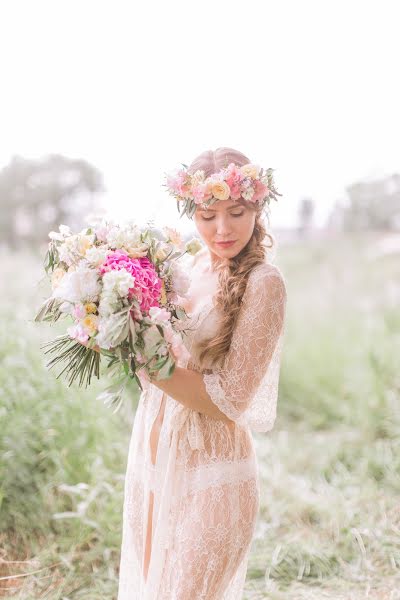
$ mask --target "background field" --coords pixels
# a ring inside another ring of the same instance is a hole
[[[278,416],[273,432],[255,435],[262,485],[262,503],[249,566],[245,598],[340,600],[400,598],[400,375],[399,252],[385,250],[383,234],[365,233],[281,243],[276,260],[286,278],[288,297],[285,344],[282,362]],[[121,412],[114,414],[95,399],[100,384],[87,391],[68,387],[44,367],[45,360],[39,345],[51,336],[47,326],[31,322],[45,292],[40,259],[31,253],[3,251],[0,270],[2,284],[0,362],[0,596],[26,600],[111,599],[116,597],[122,514],[123,484],[130,432],[138,394],[133,386]]]

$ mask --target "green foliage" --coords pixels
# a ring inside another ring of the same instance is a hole
[[[400,491],[400,383],[398,365],[400,350],[400,316],[398,310],[398,257],[372,255],[374,237],[354,236],[282,247],[279,256],[288,291],[287,317],[280,383],[278,417],[272,433],[254,435],[261,477],[261,507],[250,558],[244,598],[359,600],[366,597],[385,597],[386,591],[400,589],[400,516],[398,499]],[[10,295],[0,308],[4,329],[1,336],[0,413],[0,545],[6,549],[6,560],[36,559],[36,564],[3,566],[2,575],[40,571],[17,581],[18,597],[24,600],[40,598],[111,599],[116,595],[121,535],[123,480],[137,392],[131,387],[132,405],[125,402],[116,414],[95,398],[102,386],[95,381],[88,390],[67,386],[46,370],[40,346],[45,328],[29,321],[39,301],[25,290],[39,278],[40,264],[25,256],[5,256],[1,269]],[[114,383],[116,389],[123,382],[116,376]]]

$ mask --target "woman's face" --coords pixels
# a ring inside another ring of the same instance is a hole
[[[206,210],[197,205],[193,218],[200,236],[206,244],[214,259],[223,258],[232,258],[238,254],[246,245],[252,236],[256,217],[256,211],[244,205],[230,199],[226,200],[218,200]],[[225,246],[218,243],[225,241],[232,241],[233,243]]]

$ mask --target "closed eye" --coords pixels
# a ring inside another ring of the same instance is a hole
[[[243,212],[239,213],[235,213],[237,214],[231,213],[231,216],[236,217],[240,217],[245,213]],[[208,221],[215,219],[213,215],[212,217],[205,218],[207,217],[202,217],[203,220]]]

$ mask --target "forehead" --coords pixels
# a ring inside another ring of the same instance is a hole
[[[217,212],[228,211],[232,209],[243,207],[243,204],[236,201],[230,200],[219,200],[209,207],[204,209],[200,204],[197,208],[197,212]]]

